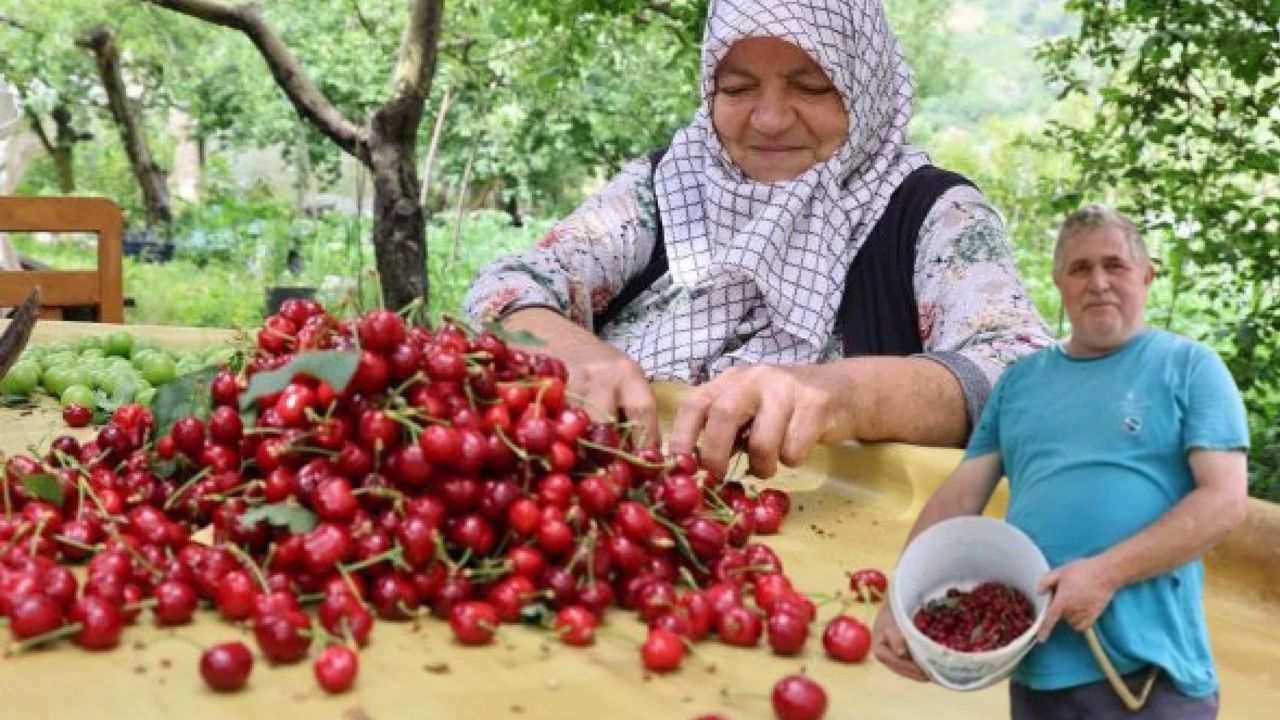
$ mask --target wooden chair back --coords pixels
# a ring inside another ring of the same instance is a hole
[[[42,290],[41,318],[62,319],[64,309],[91,305],[96,308],[98,322],[123,323],[124,307],[122,269],[122,244],[123,216],[118,206],[109,199],[96,197],[30,197],[0,196],[0,232],[91,232],[97,234],[97,270],[48,270],[0,272],[0,307],[14,307],[23,300],[32,287],[39,286]]]

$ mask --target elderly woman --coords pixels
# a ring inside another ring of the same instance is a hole
[[[702,52],[702,106],[666,150],[630,164],[601,191],[549,232],[536,249],[501,259],[478,276],[465,301],[468,315],[539,335],[569,368],[569,384],[597,415],[625,414],[650,441],[657,441],[657,419],[649,379],[695,383],[678,408],[669,445],[672,450],[698,449],[710,470],[724,472],[735,445],[745,437],[752,473],[767,477],[783,464],[800,464],[814,444],[859,439],[961,445],[1003,368],[1050,340],[1017,274],[1001,221],[979,190],[959,176],[930,166],[925,154],[904,141],[913,101],[909,70],[877,0],[714,0],[709,13]]]

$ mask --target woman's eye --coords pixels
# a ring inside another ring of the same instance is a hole
[[[824,95],[832,92],[836,89],[831,85],[814,85],[800,84],[796,87],[803,93],[809,95]]]
[[[741,95],[750,90],[750,86],[742,85],[732,85],[719,87],[717,91],[721,94],[732,97]]]

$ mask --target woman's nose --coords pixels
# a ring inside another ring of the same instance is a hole
[[[788,129],[794,120],[794,113],[783,93],[767,91],[762,93],[751,115],[752,126],[760,133],[768,135],[776,135]]]

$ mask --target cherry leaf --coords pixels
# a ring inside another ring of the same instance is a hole
[[[277,369],[257,373],[252,377],[246,390],[240,397],[241,410],[247,409],[256,399],[283,391],[299,375],[305,375],[324,381],[338,393],[343,391],[356,371],[359,360],[359,353],[350,351],[309,351],[297,353],[288,363]]]
[[[162,386],[157,390],[152,402],[152,410],[155,420],[157,437],[168,434],[177,419],[188,416],[207,418],[210,405],[209,389],[213,378],[218,372],[218,368],[209,368],[178,377],[174,382]]]
[[[316,525],[318,520],[316,515],[304,507],[287,503],[276,503],[257,506],[250,509],[242,514],[239,521],[244,527],[250,527],[262,521],[266,521],[270,526],[287,528],[291,534],[301,534],[312,530]]]
[[[55,477],[46,473],[39,473],[22,477],[21,483],[25,492],[29,495],[45,501],[57,506],[61,506],[63,499],[63,489]]]

